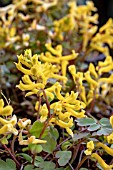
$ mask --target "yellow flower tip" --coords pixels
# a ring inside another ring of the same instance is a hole
[[[76,73],[76,69],[75,65],[70,65],[68,68],[70,73],[73,75]]]
[[[3,99],[0,99],[0,109],[2,109],[4,105],[4,103]]]
[[[67,127],[66,130],[69,135],[73,138],[74,135],[71,129]]]
[[[91,155],[92,153],[92,151],[87,149],[86,151],[85,149],[84,153],[87,155]]]
[[[37,54],[33,55],[33,57],[31,59],[32,65],[36,65],[39,61],[38,60],[38,55]]]
[[[93,150],[94,149],[94,145],[93,141],[91,141],[87,143],[87,147],[89,150]]]
[[[110,123],[113,129],[113,116],[111,116],[110,119]]]
[[[26,59],[31,59],[32,55],[32,53],[31,49],[26,49],[24,52],[24,57],[28,58]]]
[[[39,101],[37,101],[35,105],[35,110],[38,111],[39,103]]]
[[[13,109],[11,105],[7,105],[9,106],[6,106],[2,109],[0,109],[0,115],[5,116],[7,116],[12,115]]]
[[[108,136],[107,137],[107,141],[109,144],[113,144],[113,132]]]

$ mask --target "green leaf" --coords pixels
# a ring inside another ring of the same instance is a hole
[[[58,151],[56,154],[56,158],[60,158],[58,160],[59,165],[61,166],[65,166],[69,161],[72,155],[72,152],[70,151]]]
[[[89,170],[86,168],[80,168],[80,170]]]
[[[41,162],[38,166],[40,168],[42,169],[40,170],[55,170],[55,163],[54,163],[50,161],[43,161],[45,162]]]
[[[72,145],[69,141],[64,142],[61,146],[62,150],[67,150],[68,147]]]
[[[59,134],[57,129],[53,127],[50,127],[50,133],[52,137],[56,140],[59,138]]]
[[[48,153],[52,153],[56,147],[57,143],[55,139],[50,135],[52,134],[50,134],[43,139],[45,140],[48,142],[43,145],[43,151],[47,152]]]
[[[28,146],[32,153],[33,154],[40,153],[43,149],[41,145],[37,144],[29,144]]]
[[[41,156],[36,156],[35,159],[36,160],[40,162],[43,162],[44,161]]]
[[[38,168],[34,168],[34,166],[32,165],[26,165],[24,168],[24,170],[41,170]]]
[[[103,118],[99,121],[102,126],[111,127],[112,129],[110,122],[108,118]]]
[[[32,126],[30,130],[30,133],[36,137],[36,138],[40,138],[39,137],[44,127],[44,123],[42,123],[39,121],[35,121]],[[47,136],[49,130],[47,127],[42,136],[43,139],[46,135]]]
[[[6,144],[7,146],[8,142],[8,141],[6,137],[4,137],[0,140],[2,144]]]
[[[74,134],[73,138],[72,138],[74,142],[78,140],[79,139],[81,139],[86,137],[91,133],[87,133],[86,132],[82,133]]]
[[[87,126],[91,125],[96,124],[96,120],[91,118],[84,118],[75,120],[76,121],[78,126]]]
[[[93,124],[94,125],[90,125],[88,128],[89,131],[95,131],[99,129],[100,127],[100,125],[98,124]]]
[[[32,157],[25,153],[20,153],[15,155],[20,156],[21,156],[26,160],[31,163],[32,161]]]
[[[106,135],[110,135],[112,133],[112,129],[106,128],[102,128],[96,132],[93,133],[92,136],[99,135],[97,136]]]
[[[24,167],[24,170],[33,170],[34,165],[33,167],[33,165],[28,165]]]
[[[6,162],[2,160],[0,160],[0,170],[16,170],[16,165],[14,161],[10,159],[6,159]]]

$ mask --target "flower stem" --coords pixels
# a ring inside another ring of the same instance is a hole
[[[52,116],[46,121],[48,122],[45,122],[45,124],[43,128],[41,133],[40,134],[39,138],[40,140],[42,136],[46,129],[48,125],[50,120],[53,118],[54,114],[50,115]]]
[[[50,104],[48,100],[47,96],[44,89],[42,90],[45,98],[48,111],[48,117],[50,118],[51,117],[50,110]]]

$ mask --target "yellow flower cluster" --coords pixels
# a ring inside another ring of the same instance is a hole
[[[8,48],[12,47],[15,42],[21,42],[23,46],[28,46],[29,44],[30,35],[26,33],[22,32],[22,37],[20,33],[18,33],[18,27],[20,22],[30,22],[27,27],[27,31],[35,29],[35,30],[39,30],[45,27],[39,28],[42,26],[38,25],[38,20],[36,16],[38,16],[41,12],[45,12],[46,11],[50,8],[56,5],[58,0],[53,0],[50,2],[49,2],[45,0],[19,0],[18,2],[14,0],[12,0],[12,3],[6,7],[0,8],[0,31],[1,37],[0,48]],[[30,3],[33,5],[34,9],[34,14],[30,15],[29,12],[29,7],[28,3]],[[17,43],[16,48],[19,49],[21,45]]]
[[[42,52],[41,55],[39,57],[40,60],[46,62],[54,64],[52,65],[56,64],[57,66],[57,68],[58,66],[60,70],[59,71],[61,70],[62,75],[65,76],[66,76],[67,66],[70,60],[72,60],[76,59],[76,58],[78,54],[76,53],[75,52],[73,49],[72,54],[65,56],[62,55],[62,50],[63,52],[62,45],[57,45],[54,49],[51,44],[46,44],[46,47],[48,51],[44,54]]]
[[[106,45],[105,47],[105,44],[108,44],[110,48],[113,48],[113,19],[111,18],[110,18],[105,25],[104,25],[100,28],[98,33],[92,38],[90,44],[91,50],[94,49],[92,50],[96,50],[106,55],[107,57],[109,54],[109,49]]]
[[[56,21],[54,21],[54,29],[55,35],[54,33],[55,38],[57,38],[61,40],[63,40],[63,36],[64,32],[76,31],[77,32],[82,36],[83,43],[82,44],[82,50],[85,52],[87,50],[88,44],[89,46],[89,48],[87,52],[92,52],[90,51],[96,50],[106,55],[106,56],[109,55],[109,49],[105,44],[107,44],[111,47],[110,48],[113,48],[113,19],[110,18],[105,25],[100,28],[98,33],[97,31],[99,27],[95,24],[98,24],[98,14],[96,13],[92,15],[92,12],[96,12],[97,10],[94,6],[93,2],[91,1],[89,1],[85,4],[87,5],[83,5],[77,6],[76,2],[69,2],[69,8],[70,6],[69,14],[68,14],[62,18]],[[90,42],[90,46],[89,43],[89,41]]]
[[[74,82],[76,85],[77,90],[80,94],[81,99],[88,105],[94,98],[94,97],[97,98],[99,97],[99,95],[104,98],[111,86],[113,82],[113,77],[112,73],[109,77],[102,77],[103,73],[105,73],[109,72],[113,70],[113,61],[111,56],[107,56],[104,62],[99,61],[95,69],[95,67],[93,63],[90,63],[89,65],[88,72],[87,70],[84,74],[81,72],[76,72],[76,68],[75,65],[71,65],[68,67],[71,74],[73,78]],[[87,91],[83,82],[84,80],[88,83],[89,87],[90,88],[88,92]],[[100,94],[100,88],[102,89]]]
[[[63,128],[65,128],[68,133],[72,136],[73,136],[73,131],[72,133],[71,127],[72,127],[74,123],[73,124],[73,119],[72,117],[78,118],[82,118],[85,117],[85,111],[84,109],[86,105],[85,104],[85,103],[78,100],[77,101],[78,93],[74,93],[74,91],[71,91],[71,94],[67,93],[66,92],[65,96],[66,97],[62,96],[61,91],[61,86],[59,83],[55,89],[55,94],[58,100],[60,101],[56,102],[55,102],[49,106],[51,107],[49,108],[53,109],[54,113],[55,116],[49,121],[51,122],[58,125]]]
[[[85,48],[88,42],[92,36],[96,31],[97,30],[97,26],[92,27],[91,23],[97,24],[98,14],[94,14],[92,17],[92,12],[94,12],[96,11],[96,7],[95,9],[93,2],[88,1],[86,5],[77,6],[76,2],[69,2],[68,4],[70,9],[69,10],[69,14],[68,14],[59,20],[55,21],[54,20],[54,25],[55,37],[61,40],[63,40],[63,33],[66,32],[73,31],[74,29],[79,32],[83,34],[83,50],[85,50]]]
[[[66,81],[67,79],[66,77],[55,74],[59,71],[59,67],[58,69],[57,66],[51,64],[46,62],[47,63],[41,63],[38,59],[38,55],[36,55],[36,54],[32,56],[31,50],[26,50],[23,56],[22,54],[18,56],[18,63],[16,63],[16,68],[25,74],[22,78],[22,80],[19,85],[16,86],[23,91],[30,91],[25,95],[28,96],[34,94],[38,94],[38,92],[42,92],[40,90],[45,88],[46,84],[47,84],[49,79],[51,78],[63,81]],[[46,92],[49,97],[52,98],[54,97],[50,91],[52,90],[50,89],[46,89]]]
[[[2,135],[11,134],[9,133],[16,135],[18,134],[18,130],[13,126],[15,126],[17,122],[17,118],[16,115],[13,115],[13,116],[12,115],[13,109],[11,105],[4,106],[4,102],[3,99],[0,99],[0,116],[3,116],[1,117],[0,118],[0,135]],[[8,118],[7,116],[11,116],[13,117],[12,118]],[[2,118],[2,117],[6,117],[7,118]]]

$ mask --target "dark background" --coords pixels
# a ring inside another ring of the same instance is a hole
[[[94,3],[98,10],[99,16],[99,27],[106,23],[106,21],[110,18],[108,17],[112,17],[113,19],[113,0],[93,0]],[[11,3],[13,1],[11,0],[0,0],[0,7],[3,7]],[[78,4],[85,4],[87,0],[78,0]]]

